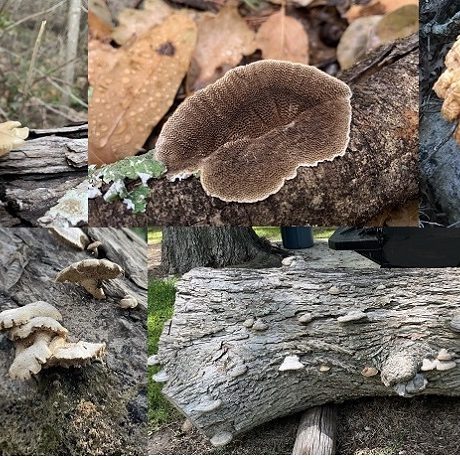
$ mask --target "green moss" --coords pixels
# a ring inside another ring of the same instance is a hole
[[[172,317],[176,290],[175,287],[176,280],[162,280],[154,279],[149,282],[148,309],[148,350],[149,356],[157,352],[159,339],[166,321]],[[149,405],[149,418],[152,429],[157,429],[160,425],[173,420],[179,418],[179,414],[163,396],[161,392],[162,385],[152,381],[152,375],[159,371],[159,366],[150,366],[148,373],[149,383],[148,387]],[[150,240],[150,231],[149,233],[149,242]]]

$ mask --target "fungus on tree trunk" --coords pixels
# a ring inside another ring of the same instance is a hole
[[[0,313],[0,330],[7,329],[25,324],[34,317],[49,317],[58,321],[62,321],[62,316],[56,308],[47,302],[41,301],[37,301],[18,308],[6,310]]]
[[[444,100],[442,108],[442,114],[447,120],[452,122],[460,120],[460,35],[446,56],[445,61],[446,69],[436,82],[433,88],[437,95]],[[460,130],[458,127],[455,133],[455,138],[460,144]]]
[[[21,123],[16,121],[8,121],[0,124],[0,157],[4,155],[15,148],[21,146],[25,141],[29,134],[29,129],[26,127],[21,127]]]
[[[95,298],[100,300],[105,298],[105,294],[102,288],[102,280],[113,279],[124,273],[124,270],[117,264],[105,259],[84,259],[84,260],[74,263],[59,272],[56,277],[56,282],[66,282],[77,283]]]
[[[348,85],[312,66],[273,60],[263,60],[231,70],[216,82],[199,91],[184,101],[164,125],[156,145],[156,157],[165,164],[171,179],[183,177],[199,171],[201,183],[207,194],[228,201],[249,203],[263,200],[280,190],[286,181],[295,177],[300,166],[315,166],[319,163],[343,155],[348,145],[351,118],[350,91]]]

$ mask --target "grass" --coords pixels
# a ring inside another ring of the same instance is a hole
[[[175,280],[170,279],[166,280],[154,279],[149,282],[148,305],[148,352],[149,356],[156,353],[158,349],[158,342],[165,322],[172,317],[175,297]],[[158,366],[151,366],[148,371],[149,387],[148,385],[149,407],[149,419],[153,429],[157,429],[163,424],[175,420],[178,415],[176,411],[161,394],[161,385],[152,380],[152,375],[160,370]]]
[[[281,241],[281,234],[280,227],[266,227],[254,227],[255,231],[259,237],[263,237],[271,241]],[[148,244],[157,244],[161,243],[162,239],[162,231],[161,227],[153,227],[149,228],[148,235]],[[313,230],[314,238],[319,239],[328,239],[332,234],[335,230],[335,228],[319,227],[314,227]]]

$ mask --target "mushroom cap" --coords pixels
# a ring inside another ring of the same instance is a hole
[[[22,325],[26,323],[34,317],[49,317],[58,321],[62,321],[62,316],[56,308],[47,302],[41,301],[37,301],[18,308],[6,310],[0,313],[0,330],[8,329],[13,327]]]
[[[55,334],[61,336],[66,337],[68,333],[68,330],[62,326],[59,322],[52,318],[48,317],[33,317],[26,323],[22,325],[13,327],[10,331],[9,336],[11,340],[25,339],[29,337],[34,333],[38,331],[44,331],[48,332],[52,335]]]
[[[67,342],[63,337],[56,337],[50,344],[50,349],[52,353],[52,357],[47,362],[47,367],[56,366],[64,367],[68,368],[73,366],[78,367],[85,365],[94,360],[99,360],[103,358],[106,352],[106,343],[93,343],[82,341],[75,343]]]
[[[0,156],[3,156],[11,150],[23,144],[25,139],[29,136],[29,129],[26,127],[21,127],[21,123],[16,121],[8,121],[0,124]]]
[[[345,153],[348,144],[351,116],[351,91],[346,84],[312,66],[276,60],[264,60],[232,69],[216,82],[197,92],[185,100],[164,125],[156,145],[156,157],[166,165],[169,177],[200,171],[200,179],[205,192],[226,201],[253,202],[263,200],[280,189],[286,180],[295,178],[298,166],[314,166],[323,161],[330,160]]]
[[[56,279],[57,282],[64,282],[66,281],[76,283],[89,279],[96,280],[113,279],[124,273],[123,269],[117,264],[105,259],[86,259],[76,262],[65,268],[57,274]]]
[[[52,226],[49,231],[55,236],[62,242],[77,250],[83,250],[89,245],[90,241],[86,234],[79,228],[75,227],[64,227]]]
[[[16,347],[16,355],[14,360],[9,369],[9,374],[12,379],[23,380],[30,379],[32,375],[38,374],[42,368],[42,365],[46,363],[50,358],[52,353],[49,347],[52,335],[48,332],[39,332],[34,335],[34,340],[30,345],[27,341],[17,342]]]

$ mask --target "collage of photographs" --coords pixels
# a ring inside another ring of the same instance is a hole
[[[460,455],[460,0],[0,0],[0,455],[5,456],[107,456]]]

